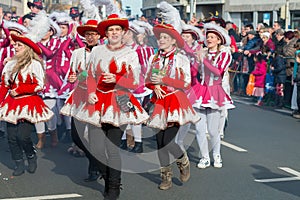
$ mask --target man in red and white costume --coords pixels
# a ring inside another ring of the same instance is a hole
[[[85,180],[86,182],[95,181],[97,180],[99,176],[98,161],[94,157],[88,150],[85,143],[84,134],[86,130],[86,123],[83,123],[76,119],[76,115],[79,109],[86,104],[88,99],[87,82],[87,68],[90,57],[91,52],[93,48],[97,46],[100,38],[100,35],[97,29],[98,24],[97,20],[88,20],[86,24],[77,27],[77,31],[79,35],[85,38],[86,42],[86,46],[73,51],[71,59],[71,64],[69,72],[67,73],[68,81],[71,83],[76,84],[76,86],[60,111],[61,114],[72,117],[71,126],[71,135],[74,143],[84,152],[87,157],[89,161],[89,165],[88,172],[89,176]],[[76,156],[76,147],[72,145],[71,149]]]
[[[108,44],[95,47],[90,56],[88,75],[88,104],[80,109],[76,116],[79,120],[90,124],[89,129],[89,149],[103,165],[99,166],[105,181],[105,189],[104,193],[105,199],[117,199],[120,193],[121,171],[121,161],[119,147],[124,129],[129,124],[138,124],[145,123],[149,117],[136,98],[131,93],[129,89],[133,90],[138,88],[140,68],[138,58],[136,52],[122,44],[122,39],[125,33],[128,29],[128,19],[124,18],[120,18],[117,14],[113,14],[98,24],[98,31],[102,37],[106,36],[108,40]],[[116,100],[125,96],[125,105],[120,101]]]

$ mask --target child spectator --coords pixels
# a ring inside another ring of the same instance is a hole
[[[252,95],[256,97],[257,97],[257,103],[254,105],[261,106],[262,104],[262,100],[264,96],[264,89],[266,76],[267,68],[267,64],[262,53],[260,52],[258,52],[254,57],[255,64],[255,68],[252,73],[255,77],[255,81],[253,93]]]

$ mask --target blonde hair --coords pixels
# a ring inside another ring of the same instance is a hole
[[[15,55],[13,59],[15,59],[17,62],[12,71],[12,75],[13,74],[20,71],[20,70],[24,68],[32,62],[32,60],[36,60],[41,63],[42,67],[43,65],[43,63],[39,56],[34,52],[32,48],[31,48],[25,44],[24,43],[25,48],[24,52],[20,55]]]

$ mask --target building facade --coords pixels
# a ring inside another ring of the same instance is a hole
[[[264,1],[254,0],[250,1],[238,0],[165,0],[178,9],[182,15],[182,19],[188,20],[193,14],[198,19],[204,19],[209,17],[213,15],[217,15],[221,16],[226,20],[232,21],[240,27],[251,22],[254,26],[259,23],[265,23],[272,27],[274,21],[280,21],[283,23],[283,27],[287,29],[292,29],[300,27],[300,0],[280,0]],[[158,0],[143,0],[143,6],[142,10],[144,15],[149,18],[156,18],[157,14],[157,10],[156,5],[162,1]]]
[[[3,11],[11,11],[15,12],[17,16],[22,16],[26,13],[30,12],[30,10],[27,6],[27,2],[30,1],[32,2],[32,0],[0,0],[0,7],[2,7]],[[69,12],[70,7],[73,6],[78,6],[80,1],[81,0],[43,0],[43,5],[45,10],[49,13],[50,13],[53,11],[64,11]]]

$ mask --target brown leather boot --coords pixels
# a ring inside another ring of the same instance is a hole
[[[185,182],[189,180],[190,176],[190,164],[186,151],[181,159],[177,159],[177,161],[176,162],[178,167],[180,171],[180,180],[183,182]]]
[[[161,175],[162,181],[160,185],[159,184],[159,189],[163,190],[167,190],[172,187],[172,178],[173,174],[172,169],[170,165],[166,166],[168,167],[162,167],[161,170]]]
[[[37,135],[38,139],[38,143],[36,144],[36,148],[41,149],[44,147],[46,139],[46,137],[45,133],[38,133]]]
[[[58,142],[57,131],[56,129],[52,131],[49,131],[51,136],[51,146],[53,147],[57,146]]]

